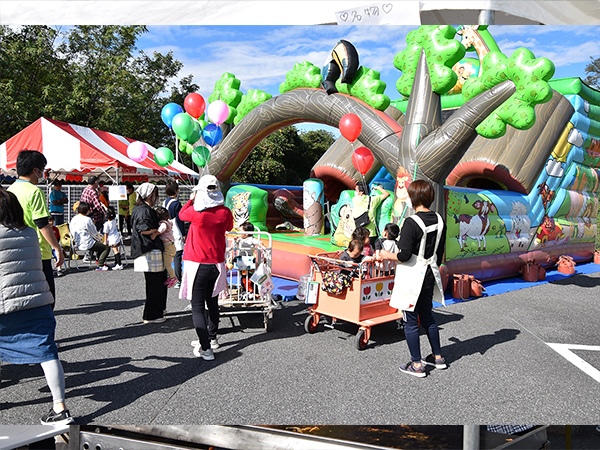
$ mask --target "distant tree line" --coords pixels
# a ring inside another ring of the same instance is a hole
[[[147,54],[137,47],[138,38],[149,30],[144,26],[75,26],[66,30],[49,26],[24,26],[18,27],[0,26],[0,143],[4,142],[42,116],[57,120],[111,132],[149,143],[154,146],[174,147],[172,135],[161,119],[161,109],[167,103],[172,102],[182,105],[186,96],[200,88],[193,81],[193,74],[178,77],[183,65],[171,52]],[[287,127],[266,138],[251,154],[234,176],[235,181],[241,182],[298,184],[309,175],[310,168],[334,140],[333,135],[324,131],[301,133],[294,127]],[[194,168],[190,155],[184,155],[183,163]]]

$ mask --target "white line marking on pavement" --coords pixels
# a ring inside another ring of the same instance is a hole
[[[545,343],[578,368],[598,382],[600,382],[600,371],[572,352],[572,350],[600,351],[600,346],[581,345],[573,344]]]

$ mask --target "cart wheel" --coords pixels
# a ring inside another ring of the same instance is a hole
[[[271,316],[270,318],[268,314],[265,314],[264,317],[264,323],[265,331],[267,332],[272,331],[273,327],[273,319]]]
[[[304,325],[305,331],[309,333],[313,333],[317,331],[318,323],[318,319],[316,315],[310,314],[306,319]]]
[[[358,332],[355,337],[355,345],[358,350],[363,350],[367,347],[368,343],[368,339],[366,339],[366,334],[365,330],[361,328]]]

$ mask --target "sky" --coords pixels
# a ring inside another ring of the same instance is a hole
[[[403,73],[393,66],[393,57],[406,47],[406,35],[417,26],[150,26],[149,31],[138,40],[138,47],[151,55],[154,50],[163,53],[172,51],[175,58],[185,64],[178,76],[193,75],[193,81],[200,86],[199,92],[207,102],[215,84],[225,72],[233,73],[241,82],[240,90],[244,93],[249,89],[260,89],[274,96],[279,95],[279,85],[285,81],[285,75],[297,63],[308,61],[320,68],[330,59],[330,52],[340,39],[345,39],[354,45],[359,55],[360,64],[380,72],[381,78],[386,84],[385,94],[393,100],[400,97],[394,84]],[[509,57],[518,47],[524,47],[532,51],[536,57],[546,57],[555,64],[556,70],[553,78],[586,77],[585,68],[591,57],[600,58],[600,26],[510,26],[492,25],[488,29],[503,53]],[[301,129],[325,128],[324,126],[296,125]],[[466,57],[475,57],[475,52],[467,52]],[[337,130],[326,128],[338,135]]]

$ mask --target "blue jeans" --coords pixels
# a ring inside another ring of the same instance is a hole
[[[405,322],[404,329],[406,339],[413,362],[421,362],[421,356],[419,336],[419,320],[425,330],[432,349],[432,352],[437,355],[441,354],[439,331],[432,313],[433,306],[432,303],[433,292],[435,281],[429,267],[418,299],[414,311],[404,311],[403,314]]]
[[[193,284],[191,305],[193,322],[202,350],[206,350],[210,348],[210,340],[216,338],[218,329],[219,315],[218,296],[212,296],[216,280],[218,279],[219,271],[215,264],[200,264]]]

